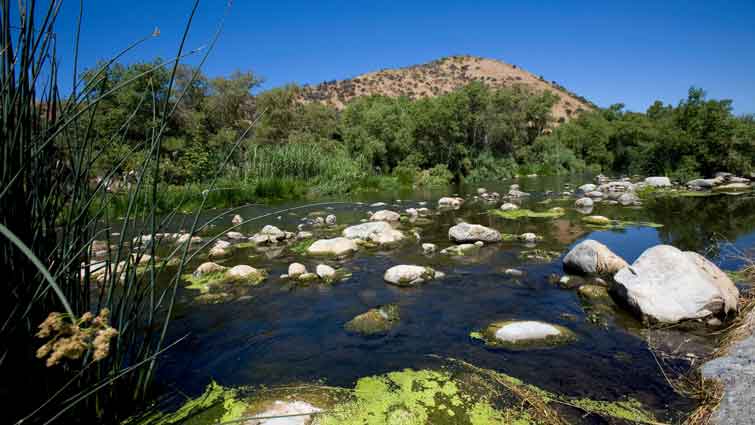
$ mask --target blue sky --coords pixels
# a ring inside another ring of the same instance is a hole
[[[623,101],[630,110],[644,110],[656,99],[676,104],[692,85],[704,88],[711,97],[733,99],[736,113],[755,113],[755,1],[541,1],[335,1],[233,1],[221,37],[203,70],[210,76],[226,75],[236,70],[252,70],[266,79],[265,88],[290,82],[309,83],[345,78],[374,70],[426,62],[446,55],[469,54],[503,60],[555,81],[603,106]],[[98,59],[108,58],[133,41],[159,28],[160,34],[126,57],[126,62],[173,56],[193,1],[135,0],[85,0],[80,64],[92,67]],[[188,44],[192,48],[207,44],[225,13],[227,0],[202,0]],[[71,59],[62,54],[72,50],[78,1],[67,0],[59,20],[59,48],[63,61],[63,78],[71,81]]]

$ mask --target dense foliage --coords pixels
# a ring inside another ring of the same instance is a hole
[[[516,174],[562,174],[586,171],[662,175],[683,179],[707,175],[723,170],[739,173],[751,173],[755,147],[755,118],[734,116],[730,100],[707,100],[702,90],[693,88],[676,107],[656,102],[644,113],[626,112],[621,104],[582,113],[567,123],[555,123],[550,112],[558,97],[551,92],[532,94],[523,88],[491,89],[477,81],[444,95],[416,100],[378,96],[356,98],[340,112],[318,103],[303,103],[301,88],[292,84],[253,95],[252,90],[262,82],[255,74],[238,72],[227,78],[208,79],[197,70],[182,65],[176,79],[175,102],[181,101],[164,131],[166,155],[160,168],[162,182],[173,186],[202,185],[215,165],[225,158],[234,141],[241,137],[244,143],[233,154],[226,173],[233,186],[243,186],[252,193],[266,193],[272,197],[299,196],[303,192],[256,190],[254,186],[270,186],[273,179],[279,187],[306,187],[311,192],[323,194],[341,193],[357,190],[366,180],[391,179],[397,184],[444,185],[452,179],[472,182],[510,177]],[[131,84],[98,107],[105,110],[94,126],[95,133],[112,145],[98,162],[105,169],[120,167],[125,174],[140,160],[138,142],[155,129],[152,114],[154,103],[166,97],[168,73],[159,70],[137,84]],[[156,66],[157,62],[111,67],[99,93]],[[130,162],[117,165],[113,160],[134,149]],[[131,124],[124,128],[114,125],[130,118]]]
[[[691,88],[687,97],[675,107],[657,101],[644,113],[626,112],[621,104],[597,111],[583,114],[576,119],[555,129],[552,134],[542,137],[538,142],[547,145],[560,145],[568,148],[587,163],[602,169],[622,173],[652,175],[666,175],[683,180],[699,177],[709,176],[718,171],[727,171],[742,174],[752,172],[755,155],[755,118],[751,115],[737,118],[732,112],[731,100],[708,100],[701,89]]]

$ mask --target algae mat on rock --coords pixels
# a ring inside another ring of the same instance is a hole
[[[289,416],[298,418],[295,423],[314,425],[466,425],[562,425],[575,423],[557,410],[566,406],[579,412],[577,418],[587,414],[637,423],[658,424],[653,415],[644,411],[640,403],[630,399],[612,402],[583,399],[570,399],[556,395],[499,372],[479,368],[459,360],[449,360],[449,366],[438,370],[405,370],[361,378],[352,389],[305,384],[274,388],[227,389],[213,382],[202,396],[189,401],[172,414],[156,413],[144,419],[127,421],[126,425],[169,425],[180,424],[203,425],[231,423],[260,424],[274,424],[283,418],[262,416],[272,405],[291,404],[312,406],[312,411]]]

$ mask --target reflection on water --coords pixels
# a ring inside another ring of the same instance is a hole
[[[560,257],[549,263],[520,261],[521,244],[507,242],[483,247],[480,253],[463,261],[422,255],[419,243],[411,242],[392,250],[365,250],[346,260],[334,262],[354,273],[348,281],[332,285],[294,286],[278,278],[292,261],[303,262],[311,271],[319,262],[286,251],[274,259],[250,249],[238,250],[225,265],[248,264],[268,270],[270,278],[261,286],[247,290],[249,296],[226,304],[210,305],[195,304],[192,291],[182,290],[172,336],[190,335],[188,341],[173,349],[164,362],[161,378],[189,393],[198,394],[211,378],[225,385],[274,384],[321,380],[333,385],[349,386],[362,376],[406,368],[432,367],[438,363],[429,354],[460,358],[479,366],[502,371],[552,391],[610,400],[630,395],[660,411],[685,404],[671,392],[644,340],[637,336],[639,324],[619,310],[599,324],[590,320],[574,290],[563,290],[549,283],[548,275],[561,273]],[[568,214],[558,219],[503,220],[484,213],[499,205],[469,202],[463,209],[434,216],[431,224],[417,227],[423,241],[447,247],[447,229],[461,219],[514,234],[533,232],[544,237],[538,248],[566,253],[571,245],[587,237],[597,239],[631,263],[647,248],[659,243],[670,243],[683,249],[703,252],[727,269],[739,266],[737,260],[727,258],[719,242],[726,239],[739,249],[755,247],[755,197],[661,198],[637,209],[598,205],[593,213],[615,218],[664,224],[662,228],[633,227],[612,231],[592,231],[580,224],[580,215],[571,209],[574,199],[544,198],[544,191],[562,192],[564,183],[574,186],[587,182],[579,177],[522,179],[521,188],[534,194],[523,206],[538,211],[557,206],[567,207]],[[469,332],[501,319],[541,320],[568,327],[578,335],[578,342],[557,348],[522,351],[490,350],[469,338]],[[402,323],[385,336],[368,338],[344,332],[343,324],[367,309],[386,304],[398,304]],[[381,277],[386,269],[397,264],[428,265],[446,273],[447,278],[407,289],[386,285]],[[421,206],[423,200],[433,209],[437,198],[450,192],[406,192],[365,195],[355,201],[395,203],[386,207],[395,210]],[[342,204],[314,209],[337,215],[339,224],[357,224],[371,208],[366,204]],[[292,231],[311,210],[298,210],[245,226],[242,231],[251,234],[267,223]],[[245,218],[296,205],[284,204],[269,208],[251,207],[240,212]],[[518,280],[502,273],[509,267],[526,272]],[[509,184],[485,184],[486,189],[506,192]],[[455,188],[458,193],[471,195],[476,188]]]

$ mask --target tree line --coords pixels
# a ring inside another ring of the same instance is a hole
[[[625,174],[666,175],[679,179],[708,176],[717,171],[751,173],[755,151],[755,117],[734,115],[730,100],[708,100],[703,90],[694,88],[675,106],[656,101],[646,112],[629,112],[620,104],[585,112],[564,123],[555,123],[551,111],[558,98],[553,92],[532,93],[521,87],[492,89],[476,81],[445,95],[415,100],[374,95],[355,99],[339,111],[319,103],[302,102],[302,87],[292,84],[253,94],[263,80],[251,72],[237,72],[227,77],[209,78],[190,66],[180,66],[170,92],[170,73],[155,62],[110,66],[92,96],[98,96],[117,85],[135,79],[99,104],[92,131],[108,147],[97,161],[103,171],[118,166],[125,172],[141,162],[144,153],[139,144],[157,130],[155,108],[171,92],[175,110],[163,128],[161,179],[169,185],[202,184],[225,157],[232,156],[225,172],[232,181],[254,183],[264,174],[277,179],[307,180],[311,184],[328,185],[327,180],[339,179],[336,169],[349,169],[344,179],[353,184],[329,185],[329,191],[348,191],[365,176],[395,176],[403,183],[444,183],[451,179],[470,181],[505,178],[518,174],[562,174],[588,171]],[[326,159],[300,154],[293,145],[316,148]],[[285,173],[270,172],[270,162],[284,164]],[[317,179],[321,169],[327,169],[329,174]],[[147,78],[133,78],[151,69]],[[122,162],[125,152],[130,159]]]

